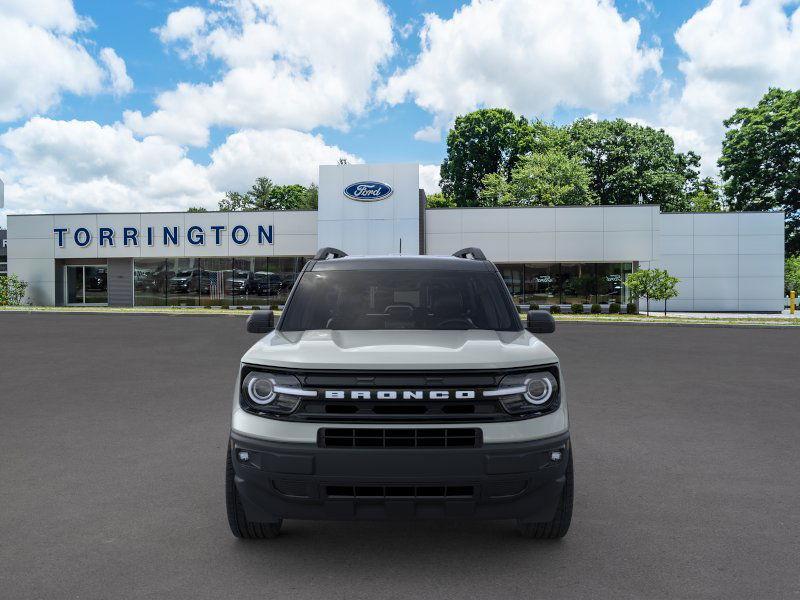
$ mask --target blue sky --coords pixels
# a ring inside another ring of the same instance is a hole
[[[211,81],[220,65],[213,62],[203,65],[183,61],[165,48],[153,30],[163,25],[169,13],[185,6],[206,4],[189,2],[126,0],[111,2],[92,0],[77,0],[74,4],[78,13],[90,17],[96,25],[89,35],[96,45],[112,47],[125,59],[128,73],[136,83],[136,91],[122,98],[105,95],[92,97],[68,96],[53,115],[63,119],[89,119],[108,124],[118,121],[123,110],[133,108],[147,112],[154,109],[153,100],[158,92],[170,89],[182,81]],[[397,106],[377,106],[362,118],[354,120],[352,129],[346,132],[330,127],[315,128],[325,139],[362,157],[367,162],[407,161],[425,163],[440,163],[445,153],[444,139],[438,143],[415,141],[412,134],[430,121],[429,114],[412,103]],[[673,39],[674,31],[705,3],[699,1],[677,0],[665,2],[644,3],[639,0],[628,0],[615,3],[622,16],[636,18],[641,23],[643,40],[658,40],[664,51],[662,66],[666,77],[679,78],[678,64],[681,54]],[[386,2],[398,26],[410,24],[414,31],[405,38],[397,34],[398,53],[381,69],[387,74],[412,64],[420,49],[419,31],[425,13],[434,13],[446,19],[465,3],[455,1],[411,0]],[[594,111],[575,109],[558,109],[551,115],[540,115],[562,124]],[[208,159],[208,149],[196,149],[191,154],[199,160]],[[217,131],[215,137],[218,143],[228,131]],[[617,116],[612,109],[606,116]]]
[[[695,150],[704,157],[703,172],[713,175],[723,129],[720,122],[738,106],[755,102],[770,86],[799,87],[800,19],[797,0],[616,0],[406,0],[304,0],[223,0],[194,2],[145,0],[0,0],[0,24],[6,32],[0,50],[7,59],[0,72],[0,176],[6,182],[6,207],[0,213],[49,211],[180,209],[195,205],[213,207],[225,189],[246,189],[255,176],[266,175],[281,183],[314,181],[317,164],[344,156],[355,162],[420,162],[422,186],[436,192],[438,167],[445,153],[444,138],[454,116],[481,106],[504,106],[527,116],[566,124],[577,117],[624,118],[668,130],[680,150]]]

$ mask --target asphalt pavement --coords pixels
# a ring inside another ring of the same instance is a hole
[[[232,388],[239,356],[257,337],[246,333],[242,316],[187,316],[0,313],[0,599],[252,598],[396,599],[763,598],[800,598],[800,330],[559,323],[557,332],[544,338],[560,356],[565,374],[575,455],[576,496],[572,527],[566,538],[556,542],[530,541],[517,536],[512,522],[347,523],[286,521],[282,537],[271,541],[241,541],[231,537],[225,517],[223,478]]]

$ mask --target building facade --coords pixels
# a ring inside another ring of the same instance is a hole
[[[668,310],[781,312],[783,305],[783,213],[662,214],[657,206],[624,206],[426,209],[416,164],[320,166],[319,211],[8,215],[8,269],[29,283],[27,301],[38,305],[199,306],[282,304],[303,265],[320,247],[333,246],[352,254],[450,254],[463,247],[478,246],[496,263],[518,304],[626,303],[625,280],[637,268],[662,267],[680,279],[679,297],[668,302]]]

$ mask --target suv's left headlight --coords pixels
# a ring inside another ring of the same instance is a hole
[[[557,366],[546,369],[522,373],[509,374],[502,379],[498,388],[494,390],[484,390],[483,397],[495,397],[509,414],[524,415],[546,414],[557,409],[560,401],[558,375]]]
[[[317,393],[315,390],[303,390],[297,378],[291,375],[261,371],[248,366],[244,366],[241,375],[240,402],[242,408],[250,412],[280,414],[288,414],[296,410],[303,397],[316,397]]]

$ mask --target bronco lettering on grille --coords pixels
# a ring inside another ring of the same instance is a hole
[[[473,390],[325,390],[324,395],[325,399],[341,400],[345,399],[356,400],[394,400],[398,399],[409,400],[447,400],[451,399],[466,400],[476,399],[476,392]]]

